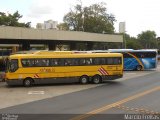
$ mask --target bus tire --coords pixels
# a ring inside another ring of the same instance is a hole
[[[136,68],[137,71],[141,71],[142,70],[142,66],[140,65],[139,64]]]
[[[92,78],[92,83],[97,84],[101,83],[102,81],[102,77],[99,75],[94,75]]]
[[[33,84],[33,79],[31,78],[26,78],[25,80],[24,78],[23,85],[26,87],[31,87]]]
[[[84,75],[79,78],[79,82],[82,84],[87,84],[89,80],[89,77],[86,75]]]

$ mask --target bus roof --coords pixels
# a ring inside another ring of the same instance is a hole
[[[20,51],[13,54],[44,54],[42,55],[46,54],[44,55],[49,54],[51,55],[52,54],[66,54],[71,53],[69,54],[76,53],[88,53],[85,51],[55,51],[41,50],[32,50],[28,51]]]
[[[107,51],[112,52],[158,52],[158,50],[156,49],[140,49],[136,50],[132,49],[110,49]]]
[[[77,58],[81,58],[85,57],[83,58],[92,57],[120,57],[123,55],[120,53],[82,53],[80,54],[56,54],[52,55],[48,54],[44,55],[40,54],[17,54],[11,55],[8,57],[14,59],[19,58],[72,58],[70,57]]]

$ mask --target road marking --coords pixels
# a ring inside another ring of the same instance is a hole
[[[123,73],[127,75],[130,74],[128,75],[133,74],[138,74],[136,73],[129,73],[125,72],[127,73]]]
[[[127,102],[138,98],[153,92],[160,90],[160,86],[159,86],[157,87],[156,87],[152,89],[139,93],[134,95],[130,97],[128,97],[119,101],[105,106],[94,110],[87,113],[83,115],[78,116],[71,119],[69,120],[81,120],[89,117],[99,113],[107,110],[112,108],[116,106],[118,106]]]
[[[34,94],[45,94],[45,92],[43,91],[29,91],[28,93],[29,95]]]

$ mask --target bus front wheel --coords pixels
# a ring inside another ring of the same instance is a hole
[[[94,77],[93,75],[92,81],[94,84],[98,84],[101,83],[102,79],[101,76],[97,75],[96,75]]]
[[[25,87],[29,87],[33,85],[33,79],[29,78],[26,78],[23,82],[23,84]]]
[[[84,75],[80,77],[79,82],[82,84],[87,84],[89,79],[89,77],[85,75]]]
[[[140,65],[139,64],[136,68],[137,71],[141,71],[142,70],[142,66]]]

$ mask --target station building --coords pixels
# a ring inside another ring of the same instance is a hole
[[[38,29],[28,28],[16,27],[0,26],[0,47],[1,51],[3,49],[11,50],[14,52],[21,50],[39,49],[58,50],[85,50],[102,49],[106,49],[108,48],[107,43],[115,43],[119,44],[120,49],[122,46],[123,40],[123,36],[119,34],[104,34],[92,33],[77,31],[62,31],[50,29]],[[102,44],[99,46],[102,48],[96,48],[97,43],[98,44]]]

